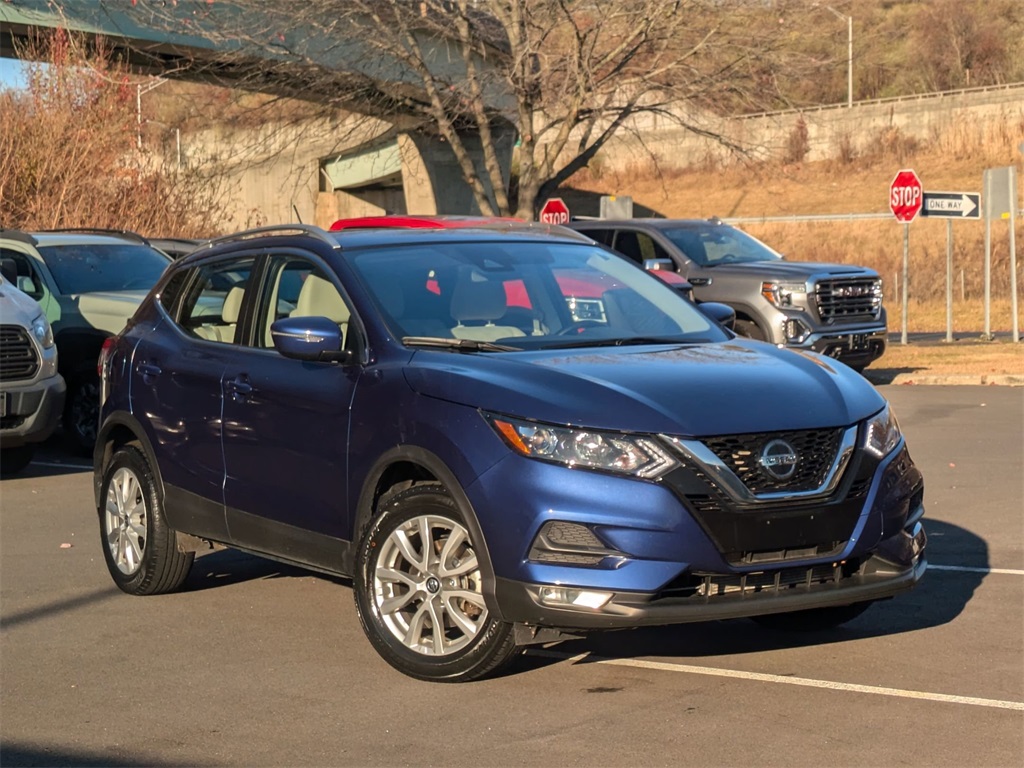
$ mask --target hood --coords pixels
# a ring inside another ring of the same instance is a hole
[[[115,334],[120,332],[148,294],[148,290],[133,290],[74,294],[71,297],[81,316],[93,327]]]
[[[860,266],[807,262],[773,261],[760,261],[762,262],[730,263],[707,267],[713,274],[730,274],[760,276],[764,279],[804,279],[814,276],[878,276],[875,271]]]
[[[413,390],[428,396],[525,419],[620,431],[703,436],[852,425],[878,411],[885,401],[866,380],[842,364],[817,355],[778,348],[758,342],[737,339],[727,342],[685,347],[655,346],[468,355],[429,350],[417,351],[406,368],[406,377]]]
[[[41,307],[37,301],[20,290],[7,281],[0,279],[0,324],[28,325],[42,313]]]

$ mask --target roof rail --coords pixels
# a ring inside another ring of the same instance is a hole
[[[124,229],[101,228],[93,227],[70,227],[66,228],[59,228],[40,230],[38,232],[55,233],[88,233],[114,235],[136,240],[143,243],[148,244],[148,240],[141,235],[133,231]]]
[[[302,233],[319,239],[336,249],[341,247],[337,241],[321,228],[313,225],[301,224],[284,224],[256,228],[212,239],[200,246],[198,250],[219,244],[247,239],[270,234]]]
[[[37,239],[30,234],[20,230],[14,229],[4,229],[0,228],[0,238],[12,240],[35,246],[38,242]]]

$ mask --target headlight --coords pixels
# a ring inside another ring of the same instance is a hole
[[[513,450],[522,455],[571,467],[582,467],[620,473],[645,478],[654,478],[662,475],[677,465],[676,460],[650,438],[640,437],[590,430],[585,430],[514,420],[496,416],[488,416],[489,422]]]
[[[44,349],[48,349],[54,346],[54,339],[51,327],[44,315],[40,315],[32,321],[31,328],[33,334],[37,340]]]
[[[902,436],[898,423],[891,407],[887,404],[885,408],[866,422],[863,448],[878,458],[884,458],[896,447]]]
[[[792,297],[798,294],[802,295],[807,293],[806,283],[798,282],[771,282],[767,281],[762,283],[761,293],[764,298],[775,306],[791,306],[793,302]]]

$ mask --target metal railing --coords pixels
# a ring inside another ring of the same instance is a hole
[[[873,99],[854,101],[851,106],[865,106],[916,101],[935,100],[954,97],[963,95],[1024,89],[1024,81],[997,85],[981,86],[944,91],[888,97]],[[733,119],[749,119],[796,114],[802,114],[850,108],[845,102],[832,104],[789,108],[788,109],[733,115]]]

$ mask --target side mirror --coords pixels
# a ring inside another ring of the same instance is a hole
[[[17,286],[17,265],[13,258],[4,258],[0,260],[0,273],[5,281],[13,285]]]
[[[728,305],[716,302],[705,302],[697,305],[698,309],[711,319],[733,331],[736,314],[734,309]]]
[[[655,258],[653,259],[645,259],[643,262],[643,268],[648,271],[659,271],[663,270],[674,271],[675,265],[671,259],[659,258]]]
[[[347,363],[352,360],[352,351],[342,349],[343,337],[341,329],[337,323],[325,317],[289,317],[274,322],[271,327],[271,334],[274,345],[278,352],[285,357],[307,361]]]

